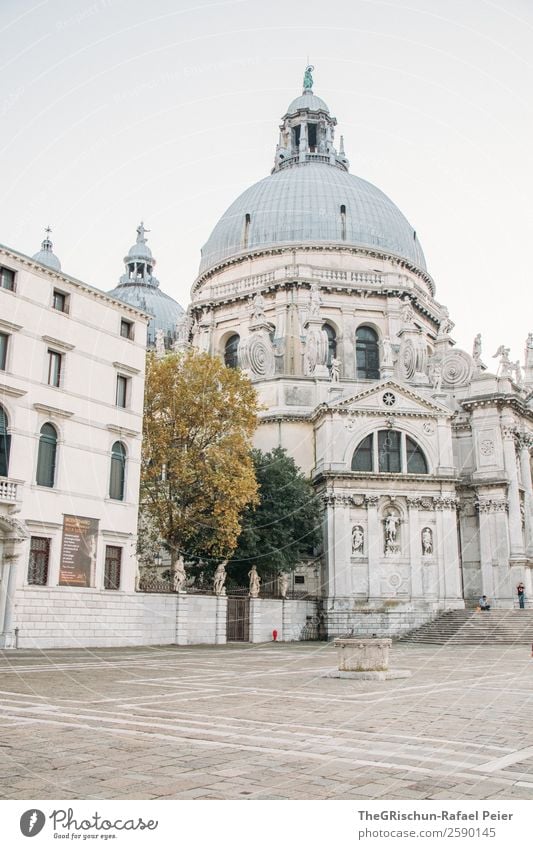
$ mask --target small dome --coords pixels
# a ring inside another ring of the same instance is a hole
[[[61,271],[61,264],[59,258],[52,252],[53,245],[50,239],[46,236],[41,245],[41,250],[32,256],[32,259],[41,264],[55,271]],[[47,228],[47,233],[51,232],[49,228]]]
[[[286,114],[290,115],[299,111],[299,110],[322,111],[329,113],[329,109],[326,103],[319,97],[315,95],[310,91],[307,91],[293,100],[289,106]]]
[[[131,246],[127,254],[127,258],[138,259],[136,258],[152,259],[153,257],[152,253],[146,242],[137,242]]]
[[[148,325],[148,346],[155,346],[156,330],[162,330],[165,338],[170,345],[175,338],[176,326],[184,315],[184,310],[179,303],[156,287],[149,284],[121,284],[107,293],[110,297],[115,298],[144,311],[153,316]]]

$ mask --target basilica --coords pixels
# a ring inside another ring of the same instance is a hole
[[[525,343],[525,363],[511,363],[505,344],[498,350],[499,364],[492,373],[484,361],[480,334],[469,352],[455,347],[454,324],[444,304],[440,302],[415,229],[383,191],[350,172],[342,135],[337,142],[336,121],[324,101],[313,92],[312,67],[306,70],[302,94],[291,102],[282,118],[272,173],[244,191],[222,216],[202,249],[200,268],[180,331],[196,348],[222,357],[228,366],[244,369],[254,383],[264,406],[255,443],[266,451],[278,445],[286,449],[312,480],[324,508],[320,585],[326,634],[330,636],[358,627],[361,614],[376,611],[414,611],[422,617],[475,602],[483,592],[499,607],[516,607],[516,586],[521,580],[532,598],[533,536],[531,452],[533,445],[533,333]]]

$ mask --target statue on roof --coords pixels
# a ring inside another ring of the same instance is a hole
[[[145,233],[150,232],[147,228],[144,227],[144,223],[142,220],[141,222],[137,229],[137,234],[138,236],[137,241],[138,243],[142,243],[146,242]]]
[[[304,75],[303,86],[304,92],[312,90],[313,84],[312,71],[314,71],[314,66],[308,65],[306,68]]]

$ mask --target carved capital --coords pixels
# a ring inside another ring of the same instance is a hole
[[[407,505],[409,509],[417,509],[421,508],[422,500],[421,496],[407,496],[406,501],[407,501]]]
[[[379,496],[377,495],[366,495],[365,498],[365,504],[367,508],[367,509],[372,508],[377,509],[377,508],[379,501]]]
[[[456,510],[458,505],[457,499],[453,496],[441,496],[434,499],[433,505],[435,510]]]
[[[485,501],[477,501],[475,506],[479,513],[489,513],[508,512],[508,503],[507,499],[489,499]]]

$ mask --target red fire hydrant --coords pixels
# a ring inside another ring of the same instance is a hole
[[[275,628],[272,632],[273,641],[275,641],[277,640],[278,632]]]

